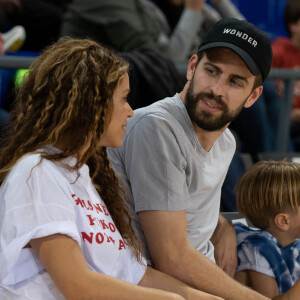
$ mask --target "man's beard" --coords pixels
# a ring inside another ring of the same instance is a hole
[[[229,109],[226,103],[222,100],[220,96],[215,96],[212,92],[208,93],[204,92],[201,92],[195,95],[193,91],[194,87],[194,75],[191,81],[190,85],[186,94],[185,103],[186,108],[192,122],[196,124],[196,125],[204,130],[209,131],[217,131],[225,127],[229,123],[233,121],[240,113],[244,105],[248,98],[248,96],[240,106],[233,111],[229,113]],[[205,111],[197,111],[197,105],[199,101],[203,101],[204,98],[210,99],[215,101],[218,106],[223,112],[219,117],[214,117],[212,113]]]

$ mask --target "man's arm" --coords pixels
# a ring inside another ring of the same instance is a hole
[[[224,298],[233,300],[237,299],[258,300],[267,298],[251,290],[240,284],[227,275],[222,269],[217,266],[198,251],[192,247],[187,238],[187,227],[185,211],[177,211],[173,212],[167,211],[144,211],[138,213],[148,244],[152,259],[156,268],[175,277],[196,288],[201,290]]]
[[[215,249],[215,257],[217,265],[225,271],[229,276],[233,277],[235,273],[238,264],[237,257],[237,250],[236,235],[235,230],[231,223],[229,222],[220,214],[217,226],[211,240],[214,245]]]

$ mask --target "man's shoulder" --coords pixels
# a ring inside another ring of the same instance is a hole
[[[180,104],[178,98],[179,96],[175,95],[174,97],[165,98],[150,105],[149,106],[137,109],[134,112],[134,116],[128,120],[128,133],[139,124],[140,125],[154,124],[158,122],[164,121],[168,122],[169,121],[174,120],[176,113],[174,112],[178,111],[178,104]],[[138,126],[139,130],[142,126]]]

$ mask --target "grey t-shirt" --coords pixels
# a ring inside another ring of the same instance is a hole
[[[221,189],[227,171],[235,150],[235,140],[228,128],[218,138],[209,152],[204,151],[198,140],[191,121],[184,105],[178,94],[173,97],[159,101],[147,107],[136,110],[134,116],[128,120],[127,132],[124,138],[122,147],[117,149],[108,149],[109,156],[115,170],[120,176],[126,188],[126,200],[133,205],[129,205],[134,227],[141,240],[146,242],[137,212],[149,210],[176,211],[185,210],[186,214],[188,239],[192,246],[214,261],[213,246],[210,239],[215,229],[218,220]],[[149,262],[150,255],[147,246],[145,255]]]

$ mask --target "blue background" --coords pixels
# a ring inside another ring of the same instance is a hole
[[[272,40],[276,37],[281,36],[287,36],[284,24],[284,9],[285,5],[288,0],[231,0],[245,17],[249,22],[254,23],[258,27],[264,30],[269,33]]]

